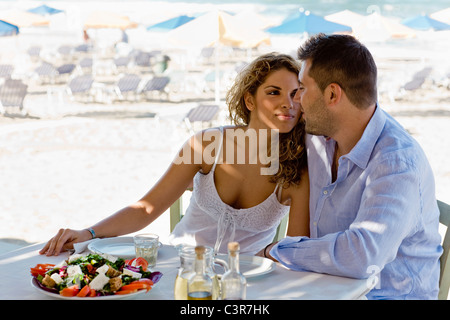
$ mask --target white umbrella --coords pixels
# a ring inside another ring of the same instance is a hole
[[[138,23],[133,22],[126,16],[118,14],[113,12],[105,11],[97,11],[90,14],[84,22],[84,29],[94,28],[92,29],[109,28],[119,29],[123,30],[131,28],[136,28]]]
[[[178,46],[191,46],[204,47],[213,46],[218,44],[237,47],[248,48],[256,47],[263,43],[270,44],[270,37],[262,31],[255,28],[247,21],[245,23],[222,11],[216,10],[205,14],[173,30],[168,33],[168,40]]]
[[[270,37],[265,33],[251,26],[248,21],[243,22],[222,11],[216,10],[202,15],[191,21],[173,30],[169,31],[167,35],[168,41],[179,47],[197,47],[199,48],[215,46],[215,102],[219,102],[219,74],[218,70],[219,62],[219,49],[220,45],[244,48],[254,48],[264,43],[270,45]]]
[[[346,9],[326,16],[324,18],[329,21],[349,26],[353,28],[355,26],[356,26],[364,21],[365,16],[352,11]]]
[[[14,9],[3,11],[0,12],[0,20],[2,20],[17,26],[19,27],[46,26],[49,24],[49,20],[37,14],[25,11]]]
[[[412,29],[403,25],[397,21],[381,16],[379,13],[375,12],[366,17],[362,22],[358,24],[353,27],[353,34],[358,38],[365,41],[384,41],[388,39],[404,39],[413,38],[416,36],[416,32]]]
[[[430,14],[431,18],[438,20],[445,23],[450,24],[450,7]]]

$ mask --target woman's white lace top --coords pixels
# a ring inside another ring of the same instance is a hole
[[[280,203],[277,198],[278,184],[273,193],[261,203],[250,208],[236,209],[222,201],[217,191],[214,181],[214,174],[217,161],[217,157],[211,170],[206,174],[199,172],[194,176],[193,192],[190,203],[182,220],[178,223],[170,236],[171,244],[176,245],[182,244],[193,245],[205,245],[215,248],[217,253],[227,253],[227,245],[229,241],[239,241],[242,254],[255,254],[272,241],[281,220],[289,211],[290,207]]]

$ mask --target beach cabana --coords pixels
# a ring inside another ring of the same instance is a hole
[[[61,10],[47,6],[45,4],[28,10],[26,11],[44,16],[49,15],[51,15],[63,12],[63,10]]]
[[[379,13],[375,12],[365,17],[364,21],[353,28],[353,34],[358,38],[365,41],[372,41],[376,42],[383,41],[390,39],[407,39],[416,37],[416,32],[412,29],[396,21],[382,16]]]
[[[444,30],[450,30],[450,24],[445,23],[438,20],[433,19],[428,15],[422,14],[409,18],[408,18],[402,21],[402,25],[403,24],[411,28],[418,30],[426,31],[431,30],[437,31]]]
[[[16,26],[7,22],[0,20],[0,36],[10,36],[17,35],[19,32],[19,28]]]
[[[194,19],[195,19],[195,17],[184,15],[179,15],[181,16],[174,17],[170,19],[163,21],[147,27],[147,30],[152,31],[167,31],[172,30],[181,26],[189,22]]]
[[[279,34],[300,34],[304,33],[311,34],[324,33],[329,34],[341,32],[351,32],[352,28],[346,25],[341,24],[333,22],[326,20],[322,17],[314,14],[308,11],[304,11],[300,10],[297,14],[289,17],[285,20],[279,25],[274,27],[268,28],[266,31],[270,33]]]

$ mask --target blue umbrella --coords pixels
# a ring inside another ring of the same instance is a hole
[[[63,12],[63,10],[56,9],[48,6],[46,5],[42,5],[32,9],[27,10],[30,12],[37,14],[44,15],[52,15],[58,13]]]
[[[337,32],[352,31],[351,27],[329,21],[317,15],[313,14],[308,11],[301,11],[292,17],[287,18],[283,23],[278,26],[272,27],[266,30],[267,32],[271,33],[286,34],[301,33],[305,32],[309,34],[325,33],[327,34]]]
[[[16,26],[7,22],[0,20],[0,36],[10,36],[15,35],[19,33],[19,28]]]
[[[450,30],[450,25],[440,21],[434,19],[425,14],[421,14],[404,20],[401,23],[411,28],[419,30],[428,30],[432,29],[437,31],[442,30]]]
[[[183,15],[179,15],[181,16],[175,17],[170,19],[156,24],[151,26],[147,27],[147,30],[160,31],[168,31],[176,28],[196,18],[194,17]]]

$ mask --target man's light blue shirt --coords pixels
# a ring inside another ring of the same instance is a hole
[[[294,270],[324,273],[355,278],[367,278],[376,276],[379,282],[366,296],[370,299],[437,299],[440,267],[439,258],[442,252],[439,231],[439,212],[436,201],[434,177],[426,156],[416,141],[390,116],[378,106],[359,141],[351,151],[340,158],[336,181],[332,183],[331,168],[335,145],[335,140],[317,136],[307,136],[307,146],[310,181],[310,237],[287,237],[274,246],[270,254],[284,265]]]

